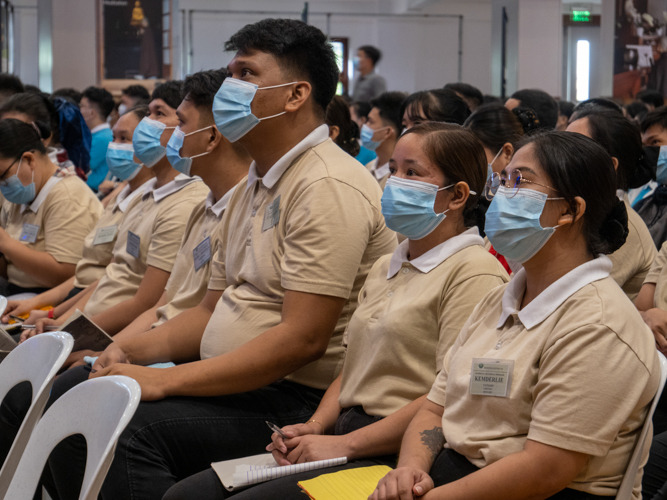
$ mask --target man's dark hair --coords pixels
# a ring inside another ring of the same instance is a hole
[[[198,108],[204,108],[210,113],[212,113],[212,107],[215,95],[220,88],[228,73],[226,69],[213,70],[201,71],[186,77],[183,84],[182,96],[183,100],[187,97]]]
[[[584,111],[588,112],[588,110],[610,110],[623,115],[623,111],[621,106],[610,99],[600,98],[593,98],[581,102],[575,106],[569,120],[571,122],[579,118]]]
[[[175,110],[180,105],[182,98],[183,81],[179,80],[172,80],[163,83],[156,86],[151,96],[151,100],[160,99],[164,101],[167,105]]]
[[[77,90],[73,88],[61,88],[52,93],[52,98],[61,97],[67,98],[77,105],[79,105],[82,97],[82,93]]]
[[[84,90],[82,96],[88,99],[90,103],[96,106],[100,115],[102,120],[105,120],[113,110],[114,106],[114,101],[112,96],[106,89],[97,87],[91,86]]]
[[[558,119],[558,106],[554,98],[545,92],[538,89],[526,89],[515,92],[510,98],[520,101],[522,107],[530,108],[536,113],[540,123],[540,128],[555,129]]]
[[[324,117],[328,105],[335,94],[339,76],[336,58],[331,45],[322,31],[315,27],[296,20],[288,19],[265,19],[256,23],[247,25],[231,37],[225,44],[225,51],[235,51],[246,54],[255,51],[267,53],[275,57],[286,78],[302,78],[311,83],[313,98],[320,116]]]
[[[358,48],[358,50],[363,51],[371,60],[374,66],[378,63],[382,56],[381,51],[377,48],[373,46],[369,45],[365,45]]]
[[[150,95],[148,91],[144,86],[138,85],[130,85],[122,90],[122,94],[132,98],[147,102],[150,100]]]
[[[407,97],[407,94],[402,92],[386,92],[381,94],[376,98],[370,101],[371,106],[378,109],[380,117],[391,126],[394,128],[397,138],[403,128],[402,123],[402,116],[401,112],[403,103]]]
[[[646,115],[649,111],[645,103],[641,101],[634,101],[624,107],[631,118],[636,118],[641,121]]]
[[[412,94],[404,100],[400,113],[400,119],[402,120],[406,112],[411,121],[415,123],[420,123],[426,121],[432,121],[462,125],[470,115],[471,112],[466,102],[455,92],[449,89],[435,89],[433,90],[416,92]]]
[[[477,107],[483,104],[484,100],[484,96],[481,91],[477,88],[469,84],[463,83],[447,83],[444,88],[455,92],[462,95],[466,98],[471,100],[475,103],[473,107]]]
[[[667,107],[660,107],[648,113],[641,122],[640,126],[642,134],[646,132],[650,127],[657,125],[666,130],[667,130]]]
[[[635,98],[647,104],[653,105],[656,108],[660,107],[664,105],[664,98],[661,92],[655,90],[651,90],[647,89],[638,93]]]
[[[0,94],[6,97],[6,98],[18,93],[23,93],[25,90],[24,86],[20,79],[16,76],[12,74],[6,73],[0,73]]]
[[[372,107],[370,103],[366,101],[356,101],[351,105],[355,112],[358,117],[368,118],[368,114],[369,114]]]
[[[559,100],[558,102],[557,100],[559,115],[567,117],[569,121],[569,119],[572,115],[573,111],[575,107],[575,104],[569,101]]]

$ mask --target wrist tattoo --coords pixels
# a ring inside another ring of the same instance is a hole
[[[433,429],[420,432],[421,440],[424,446],[425,446],[430,450],[432,455],[432,459],[436,459],[435,458],[443,448],[445,441],[442,429],[443,428],[435,426]]]

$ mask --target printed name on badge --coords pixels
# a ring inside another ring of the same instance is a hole
[[[22,231],[20,237],[20,241],[30,243],[35,243],[36,241],[40,226],[26,223],[23,224]]]
[[[514,360],[485,359],[481,358],[473,358],[472,365],[469,390],[471,395],[491,396],[500,397],[509,397],[511,388]]]
[[[112,226],[102,227],[97,230],[95,238],[93,244],[94,246],[111,242],[115,239],[116,233],[118,228],[117,224]]]
[[[210,237],[206,237],[201,243],[197,245],[193,251],[193,258],[195,267],[195,271],[197,271],[211,259],[211,250]]]
[[[264,216],[262,227],[262,233],[278,224],[280,217],[280,196],[278,196],[272,203],[267,206]]]
[[[128,235],[126,249],[127,253],[135,258],[139,259],[140,251],[140,247],[141,241],[139,236],[135,234],[128,230]]]

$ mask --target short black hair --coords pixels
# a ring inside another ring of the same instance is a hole
[[[367,118],[372,108],[370,102],[364,101],[354,101],[351,106],[354,110],[357,116],[360,117]]]
[[[623,115],[623,111],[621,106],[610,99],[600,98],[591,98],[576,105],[570,118],[570,122],[579,118],[579,115],[585,110],[602,110],[607,109]]]
[[[122,94],[132,98],[137,99],[141,101],[146,101],[146,102],[150,100],[150,95],[147,89],[143,86],[134,84],[136,85],[131,85],[127,87],[122,90]]]
[[[526,107],[531,109],[536,113],[540,123],[540,128],[555,129],[558,119],[558,106],[554,98],[544,91],[537,89],[523,89],[512,94],[511,98],[520,101],[522,107]]]
[[[635,98],[645,103],[652,105],[656,108],[660,107],[664,105],[664,97],[660,91],[647,89],[638,93]]]
[[[568,101],[560,100],[557,101],[558,107],[558,111],[560,116],[564,116],[569,119],[572,115],[573,111],[575,107],[575,104]]]
[[[378,109],[379,114],[383,121],[387,122],[394,128],[397,138],[403,128],[402,123],[402,116],[401,112],[403,103],[407,97],[407,93],[391,91],[393,92],[385,92],[370,101],[371,106]]]
[[[247,25],[232,36],[225,44],[225,50],[246,53],[257,51],[270,54],[276,58],[282,70],[291,77],[302,78],[311,83],[313,98],[320,116],[324,117],[328,105],[335,94],[339,77],[339,72],[335,54],[325,34],[317,28],[297,20],[289,19],[265,19],[256,23]]]
[[[180,105],[182,98],[183,81],[179,80],[172,80],[163,83],[156,86],[151,96],[151,100],[160,99],[164,101],[167,105],[175,110]]]
[[[666,130],[667,130],[667,107],[664,106],[649,112],[644,118],[641,122],[640,126],[642,134],[646,132],[650,127],[657,125]]]
[[[449,83],[445,85],[444,89],[448,89],[462,95],[466,98],[471,100],[475,103],[474,107],[476,108],[484,103],[484,96],[481,91],[477,88],[469,84],[465,83]]]
[[[405,100],[401,109],[400,115],[401,121],[406,111],[413,122],[430,121],[462,125],[469,116],[471,112],[465,101],[452,90],[446,89],[435,89],[433,90],[416,92],[412,94]],[[421,115],[416,112],[421,111]]]
[[[197,108],[207,108],[208,112],[212,114],[212,107],[215,95],[228,75],[227,69],[223,68],[222,69],[201,71],[188,76],[184,80],[182,92],[182,99],[188,97]]]
[[[106,89],[98,87],[90,86],[84,90],[82,97],[86,98],[97,107],[102,119],[105,120],[112,113],[114,106],[114,102],[113,97]]]
[[[39,128],[52,133],[56,143],[60,142],[59,115],[53,103],[45,95],[29,93],[28,92],[16,94],[8,99],[0,108],[0,118],[10,112],[15,112],[25,114],[31,122],[39,124]]]
[[[25,84],[24,87],[24,92],[27,93],[39,95],[43,94],[40,88],[34,85],[29,84]]]
[[[369,45],[365,45],[358,48],[358,50],[363,51],[371,60],[374,66],[378,63],[382,56],[381,51],[377,48],[373,46]]]
[[[626,111],[631,118],[637,118],[640,120],[644,118],[649,111],[649,110],[645,103],[641,101],[633,101],[625,106]]]
[[[82,97],[82,93],[77,90],[73,88],[61,88],[52,93],[53,98],[59,97],[63,97],[69,99],[77,105],[79,105]]]
[[[25,92],[24,86],[19,77],[15,75],[7,73],[0,73],[0,94],[8,97],[15,94]]]

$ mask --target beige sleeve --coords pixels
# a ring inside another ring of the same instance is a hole
[[[61,263],[77,264],[82,256],[84,240],[93,229],[102,213],[102,205],[98,202],[99,210],[95,210],[88,204],[82,204],[68,196],[53,196],[53,200],[45,210],[43,221],[45,244],[45,251]]]
[[[222,291],[227,288],[225,263],[224,256],[224,243],[222,243],[212,259],[211,266],[211,276],[209,280],[208,289],[216,291]]]
[[[651,267],[649,272],[645,278],[644,283],[657,283],[659,277],[667,261],[667,242],[664,242]]]
[[[379,220],[379,213],[357,189],[336,179],[326,178],[313,183],[307,187],[285,214],[286,219],[286,234],[284,242],[284,254],[281,261],[282,275],[281,283],[285,289],[307,293],[320,294],[348,299],[369,242]]]
[[[606,455],[622,426],[633,412],[644,392],[650,377],[649,371],[632,350],[611,330],[606,326],[590,324],[577,329],[558,339],[543,353],[537,382],[533,392],[533,405],[528,439],[552,446],[593,456],[602,456]]]
[[[471,277],[446,291],[441,306],[439,324],[440,329],[436,357],[436,370],[440,371],[446,354],[457,338],[463,327],[475,308],[490,291],[506,282],[499,275],[484,274]]]

